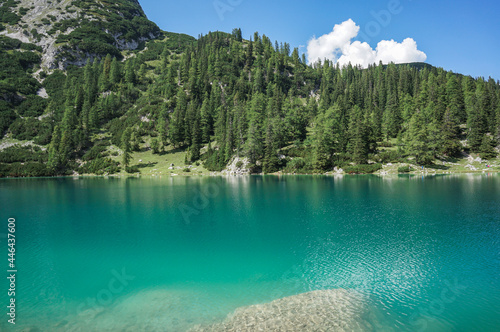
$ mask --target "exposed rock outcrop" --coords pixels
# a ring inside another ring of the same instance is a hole
[[[103,55],[82,50],[76,45],[65,42],[57,39],[61,35],[68,35],[76,29],[80,28],[83,22],[97,22],[101,23],[109,21],[105,15],[82,9],[72,0],[19,0],[17,6],[12,10],[22,18],[17,24],[7,25],[5,30],[0,33],[8,37],[17,39],[25,43],[31,43],[42,47],[42,68],[49,69],[63,69],[69,64],[84,65],[88,59],[92,60]],[[159,29],[155,28],[154,33],[150,32],[132,39],[124,37],[122,33],[113,33],[104,28],[104,32],[110,35],[114,41],[111,45],[119,50],[130,50],[137,49],[142,42],[158,37]],[[129,15],[145,17],[143,10],[137,0],[122,0],[121,3],[126,3],[135,8],[132,15],[130,8],[121,9],[117,1],[113,7],[106,3],[92,1],[88,4],[110,14],[115,13],[122,17],[124,21],[128,20],[121,10],[126,10]]]
[[[250,174],[250,172],[249,167],[250,163],[249,159],[245,157],[241,158],[236,156],[231,159],[226,168],[221,173],[224,175],[243,175]]]

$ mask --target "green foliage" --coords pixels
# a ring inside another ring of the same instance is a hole
[[[55,174],[44,164],[37,162],[30,162],[28,163],[20,163],[4,164],[0,163],[0,177],[34,177],[51,176]]]
[[[215,150],[209,149],[208,153],[206,155],[206,159],[203,165],[207,170],[212,171],[222,171],[225,167],[227,162],[224,155],[224,151],[219,149],[220,150]]]
[[[13,11],[14,9],[17,5],[17,1],[13,0],[4,0],[3,2],[2,0],[2,5],[0,8],[0,23],[7,23],[11,25],[17,24],[20,20],[22,18]]]
[[[412,171],[414,171],[414,169],[412,167],[408,166],[400,166],[402,167],[398,167],[398,173],[408,173]]]
[[[127,166],[125,167],[125,171],[128,173],[140,173],[140,171],[137,165],[133,166]]]
[[[380,163],[386,164],[387,163],[391,163],[404,161],[404,159],[402,155],[399,151],[394,150],[392,151],[385,151],[381,152],[376,156],[376,160]]]
[[[160,152],[160,144],[157,138],[153,138],[151,141],[151,147],[153,154],[159,154]]]
[[[158,36],[160,32],[159,28],[152,22],[146,18],[139,4],[136,2],[124,0],[104,1],[97,2],[88,0],[73,1],[74,6],[81,8],[88,15],[105,18],[105,20],[93,21],[92,22],[84,20],[78,24],[72,21],[54,27],[64,32],[70,26],[78,26],[80,27],[68,35],[58,38],[59,42],[68,41],[75,46],[79,41],[83,43],[82,47],[89,50],[98,51],[94,54],[106,55],[106,53],[113,55],[118,55],[111,52],[105,52],[106,45],[111,46],[115,42],[112,35],[116,35],[120,39],[127,41],[137,40],[144,37],[148,38],[152,35]],[[89,32],[94,32],[96,35],[89,35]],[[107,10],[111,8],[115,10]]]
[[[48,101],[41,97],[34,95],[29,95],[17,108],[17,113],[22,116],[27,117],[37,117],[43,114],[44,111],[48,105]]]
[[[307,164],[304,158],[298,157],[296,157],[287,163],[285,169],[284,167],[284,172],[289,173],[304,173],[306,168]]]
[[[81,174],[94,174],[98,175],[109,174],[114,174],[120,171],[119,163],[108,158],[100,157],[100,156],[87,162],[79,168],[78,172]]]
[[[497,154],[497,153],[494,148],[496,146],[495,141],[488,136],[484,135],[480,148],[480,157],[483,159],[491,159],[496,158]]]
[[[370,174],[382,169],[382,164],[371,164],[369,165],[361,165],[349,166],[344,168],[344,172],[348,174]]]
[[[123,165],[128,166],[132,158],[131,153],[131,146],[130,142],[131,138],[132,130],[131,128],[127,128],[123,133],[121,139],[121,147],[123,151],[123,155],[122,160]]]
[[[40,147],[36,146],[27,145],[27,146],[14,145],[5,149],[0,150],[0,163],[30,162],[35,162],[44,163],[48,161],[48,156],[47,151],[43,151]]]
[[[17,117],[14,108],[21,103],[19,110],[29,116],[33,116],[39,114],[44,102],[41,101],[34,96],[29,96],[35,94],[40,87],[38,81],[31,76],[30,72],[33,66],[40,62],[40,56],[31,51],[20,52],[16,50],[25,44],[19,41],[1,35],[0,40],[0,135],[3,135],[7,129]],[[27,96],[27,100],[22,103],[23,99],[21,95]],[[27,104],[23,104],[27,101]]]
[[[32,52],[26,52],[12,51],[8,54],[4,51],[0,49],[0,94],[7,93],[15,93],[17,92],[26,95],[31,94],[35,94],[40,87],[40,85],[36,79],[32,78],[27,71],[33,67],[33,65],[40,63],[41,59],[39,55]]]
[[[89,161],[103,157],[106,157],[106,154],[104,153],[107,149],[105,145],[96,144],[82,156],[82,160],[85,161]]]
[[[0,35],[0,130],[20,139],[33,139],[41,144],[49,144],[47,167],[54,174],[66,174],[77,168],[74,161],[82,157],[85,163],[78,171],[105,174],[117,169],[107,158],[107,144],[113,144],[122,148],[122,166],[130,166],[132,151],[141,151],[142,137],[151,137],[150,146],[155,154],[169,146],[185,154],[186,163],[201,161],[208,170],[220,172],[235,155],[248,158],[251,172],[325,173],[338,165],[353,173],[371,173],[381,165],[366,165],[370,159],[380,163],[407,162],[406,157],[414,157],[417,164],[427,164],[442,156],[460,156],[463,151],[461,142],[467,138],[471,151],[489,154],[500,133],[500,89],[494,80],[475,79],[458,75],[427,65],[375,65],[365,69],[349,66],[341,68],[328,61],[308,67],[296,48],[293,52],[287,43],[274,43],[265,35],[254,34],[252,41],[243,40],[240,29],[234,29],[231,34],[221,32],[209,33],[196,39],[186,35],[159,32],[158,28],[147,21],[136,1],[121,0],[85,1],[72,2],[87,15],[102,18],[96,21],[88,21],[82,17],[53,24],[52,32],[61,31],[57,41],[67,43],[65,56],[78,58],[78,50],[88,52],[90,59],[84,67],[68,66],[65,71],[55,70],[42,82],[50,98],[44,99],[35,95],[41,85],[31,76],[40,63],[39,48]],[[149,38],[151,34],[161,36],[146,43],[142,52],[129,52],[124,62],[116,40],[127,41]],[[495,140],[484,141],[490,132]],[[35,118],[44,114],[42,122]],[[69,27],[77,28],[66,34]]]
[[[45,120],[41,121],[35,118],[25,118],[23,119],[19,118],[10,125],[9,129],[12,134],[13,138],[21,140],[29,140],[37,138],[42,142],[46,142],[48,136],[50,137],[53,128],[50,120]],[[35,143],[39,144],[38,142]]]
[[[3,100],[0,100],[0,135],[2,135],[3,136],[5,132],[16,118],[16,115],[10,103],[7,102]]]
[[[105,32],[97,26],[89,24],[90,25],[84,25],[74,30],[68,35],[59,35],[56,42],[61,43],[65,43],[67,42],[71,45],[65,49],[70,49],[77,48],[81,51],[86,53],[99,55],[102,56],[109,54],[116,57],[121,58],[121,54],[117,47],[113,46],[115,40],[110,34]]]
[[[431,125],[426,123],[426,118],[422,111],[419,111],[414,114],[409,123],[409,129],[406,136],[406,148],[409,154],[414,156],[417,164],[422,165],[427,165],[432,163],[434,159],[434,153],[431,148],[431,144],[435,143],[431,134]]]

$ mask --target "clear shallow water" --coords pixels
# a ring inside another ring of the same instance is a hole
[[[0,331],[19,331],[27,327],[35,327],[42,331],[184,331],[195,325],[218,321],[237,308],[314,290],[342,288],[356,290],[367,299],[366,304],[378,312],[377,319],[397,330],[420,331],[496,331],[500,323],[500,175],[463,175],[459,176],[382,178],[373,176],[325,177],[315,176],[208,178],[105,179],[101,178],[5,179],[0,181],[1,225],[0,234],[0,260],[5,272],[7,264],[6,221],[10,216],[17,219],[17,323],[15,328],[6,322],[5,313],[1,312]],[[7,304],[7,280],[0,282],[0,300],[4,309]]]

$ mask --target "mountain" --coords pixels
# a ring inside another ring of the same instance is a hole
[[[3,30],[0,34],[16,39],[26,43],[30,43],[42,47],[42,68],[52,69],[57,68],[63,69],[69,64],[84,65],[88,59],[101,58],[108,54],[121,58],[121,50],[136,50],[142,42],[159,37],[161,31],[155,24],[147,19],[138,1],[134,0],[102,0],[98,1],[86,0],[2,0],[0,20],[3,24]]]
[[[39,176],[81,174],[149,173],[171,174],[228,170],[242,172],[326,173],[341,169],[349,173],[372,172],[389,163],[400,165],[405,172],[409,166],[426,165],[443,172],[469,154],[490,160],[489,164],[498,165],[497,153],[500,142],[500,85],[496,80],[459,75],[427,64],[375,65],[365,69],[349,65],[341,69],[329,61],[309,67],[303,55],[286,43],[272,42],[267,36],[255,33],[250,40],[243,39],[240,28],[231,33],[211,32],[196,39],[190,36],[161,31],[145,17],[136,1],[64,1],[55,6],[46,1],[48,9],[38,16],[29,12],[42,8],[9,0],[2,2],[0,13],[4,28],[0,37],[0,154],[0,176]],[[52,21],[50,16],[54,9],[61,15]]]

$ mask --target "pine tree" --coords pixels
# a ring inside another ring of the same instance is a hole
[[[267,126],[266,135],[266,139],[265,143],[266,143],[264,159],[262,164],[264,173],[273,173],[278,171],[279,167],[279,160],[277,154],[277,146],[275,140],[273,136],[272,128],[272,124],[269,122]]]
[[[119,84],[122,78],[121,68],[119,63],[116,58],[113,58],[111,63],[110,74],[110,80],[113,85]]]
[[[140,147],[141,139],[139,134],[135,131],[133,131],[131,135],[130,143],[131,145],[131,151],[136,151],[136,152],[140,151]]]
[[[496,124],[495,137],[497,146],[500,146],[500,95],[497,100],[498,100],[498,104],[496,110]]]
[[[457,117],[455,116],[455,112],[448,108],[443,118],[440,144],[441,142],[441,152],[448,156],[457,157],[461,154],[461,146],[459,140],[460,129],[457,121]]]
[[[367,128],[363,114],[360,108],[356,105],[352,111],[352,119],[350,128],[352,159],[356,164],[366,164],[368,157],[369,145],[368,128]]]
[[[195,121],[194,125],[193,132],[192,144],[190,148],[190,159],[192,163],[200,158],[201,142],[200,122],[198,118]]]
[[[156,127],[156,129],[160,138],[161,144],[162,142],[163,147],[166,147],[168,144],[168,139],[167,122],[168,112],[164,109],[163,109],[160,114]]]
[[[166,70],[169,64],[169,61],[170,51],[167,46],[165,46],[161,54],[162,68],[164,70]]]
[[[121,137],[121,148],[123,152],[122,159],[122,164],[127,167],[129,165],[132,158],[131,153],[131,146],[130,142],[132,133],[132,129],[129,127],[127,128],[126,128]]]
[[[263,154],[264,150],[264,131],[263,127],[264,123],[265,102],[265,98],[263,94],[257,93],[252,100],[251,105],[248,116],[249,122],[246,145],[246,154],[249,158],[251,164],[255,164],[257,160],[259,160]]]
[[[56,125],[53,132],[51,142],[48,150],[49,154],[48,161],[48,167],[54,172],[58,172],[58,171],[61,166],[61,160],[59,152],[60,148],[61,138],[61,132],[60,127]]]
[[[134,67],[134,63],[133,59],[128,59],[130,60],[126,61],[125,70],[125,82],[128,83],[132,83],[132,84],[136,82],[136,75]]]
[[[63,128],[62,135],[59,147],[59,161],[61,166],[66,166],[68,161],[70,158],[71,154],[73,151],[73,135],[72,131]]]
[[[491,159],[496,158],[497,154],[495,150],[494,149],[495,143],[493,139],[486,135],[484,135],[480,148],[479,147],[480,157],[483,159]]]
[[[175,147],[183,144],[185,140],[185,115],[187,107],[187,96],[181,86],[178,91],[177,97],[177,101],[175,109],[171,119],[169,129],[170,141]]]
[[[481,145],[483,137],[486,131],[486,126],[483,115],[475,98],[473,96],[468,97],[473,100],[465,102],[469,105],[468,126],[468,131],[467,140],[469,146],[473,152],[478,152]]]
[[[316,126],[314,134],[314,150],[313,159],[314,157],[313,165],[316,170],[321,172],[330,170],[333,166],[335,162],[334,159],[334,155],[340,152],[341,148],[339,143],[339,137],[343,136],[341,128],[341,122],[342,112],[338,104],[335,104],[327,110],[325,114],[319,114],[315,120]]]
[[[465,122],[466,118],[465,107],[463,93],[457,79],[456,75],[449,73],[446,86],[446,94],[448,106],[450,112],[449,116],[451,116],[455,119],[452,121],[456,121],[459,123]]]
[[[406,144],[407,152],[415,157],[416,163],[420,165],[427,165],[432,163],[434,157],[431,151],[429,130],[428,129],[424,114],[421,110],[417,110],[410,120],[409,129],[407,133]]]
[[[241,42],[242,42],[242,32],[240,28],[236,28],[232,30],[233,39],[234,37],[236,41]]]
[[[209,99],[208,94],[206,94],[202,105],[200,110],[200,114],[201,120],[200,119],[201,131],[201,141],[204,142],[208,142],[212,133],[213,124],[213,120],[212,115],[210,110]]]
[[[387,139],[391,138],[395,138],[398,134],[400,130],[401,126],[401,116],[396,94],[395,92],[390,92],[389,95],[387,105],[385,111],[383,115],[383,121],[382,126],[384,135]]]
[[[160,144],[158,139],[156,138],[152,138],[151,141],[151,145],[152,153],[155,154],[159,154],[160,152]]]

